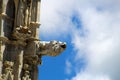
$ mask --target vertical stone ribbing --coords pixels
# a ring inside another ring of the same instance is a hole
[[[2,68],[2,54],[3,56],[2,51],[2,42],[0,40],[0,74],[1,76]],[[0,35],[1,37],[1,33],[2,29],[1,31],[2,27],[2,18],[0,16]],[[0,0],[0,15],[2,12],[2,8],[3,0]]]

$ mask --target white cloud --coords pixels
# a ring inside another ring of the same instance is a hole
[[[69,74],[71,73],[72,66],[71,62],[67,60],[66,63],[66,68],[67,66],[66,71],[66,73]]]
[[[71,4],[72,6],[72,2],[68,0],[56,0],[58,1],[54,0],[42,0],[41,11],[41,22],[42,24],[40,30],[42,35],[45,36],[50,36],[48,37],[53,36],[57,36],[55,37],[59,36],[63,35],[61,36],[68,34],[71,29],[72,25],[70,19],[71,11],[73,10]],[[53,35],[54,34],[56,35]]]
[[[118,5],[114,4],[116,3],[118,4],[116,0],[113,4],[112,2],[112,0],[109,2],[110,1],[105,2],[105,4],[107,4],[107,6],[105,5],[102,5],[102,8],[107,10],[100,11],[95,8],[98,6],[94,5],[90,6],[84,8],[84,11],[79,9],[79,11],[82,17],[83,30],[86,35],[83,37],[84,36],[80,36],[79,31],[74,34],[73,42],[75,46],[75,47],[78,51],[77,55],[77,59],[81,59],[79,58],[85,56],[85,59],[87,59],[87,63],[88,63],[85,70],[86,71],[90,73],[90,75],[87,74],[89,73],[83,73],[85,74],[78,73],[77,76],[74,77],[73,80],[84,80],[84,76],[88,78],[85,78],[85,80],[108,80],[110,79],[100,79],[93,77],[96,73],[98,77],[100,77],[102,76],[98,74],[101,74],[108,75],[108,78],[112,79],[110,80],[120,80],[120,76],[119,75],[120,71],[119,66],[120,68],[120,62],[119,64],[120,58],[119,60],[120,52],[120,48],[119,50],[120,44],[120,35],[119,37],[120,31],[120,22],[119,24],[120,18],[120,12],[116,9]],[[101,5],[101,3],[94,1],[92,2],[94,2]],[[87,6],[85,3],[84,6],[86,5]],[[109,5],[111,5],[112,3],[112,6]],[[113,9],[108,9],[111,8]],[[104,2],[102,3],[104,4]],[[79,78],[78,76],[79,74]]]
[[[71,79],[74,80],[112,80],[110,78],[104,75],[98,75],[94,74],[94,75],[90,73],[86,72],[82,73],[77,74],[77,76]]]
[[[119,60],[120,62],[120,48],[119,50],[120,44],[120,11],[119,9],[120,5],[120,1],[118,0],[70,0],[42,0],[41,15],[41,24],[42,24],[40,29],[42,36],[46,37],[50,36],[49,37],[53,36],[57,37],[67,36],[67,34],[71,34],[73,45],[74,43],[74,49],[78,51],[75,55],[76,64],[80,62],[77,62],[82,59],[81,58],[81,57],[87,60],[87,64],[83,72],[79,72],[77,71],[81,71],[79,66],[75,66],[76,70],[76,76],[73,77],[72,80],[120,80],[120,68],[119,70],[120,65]],[[78,13],[78,17],[81,21],[82,29],[75,28],[75,24],[74,26],[71,21],[71,16],[76,12]],[[71,65],[69,62],[66,62],[67,68],[69,70],[65,70],[69,73],[70,73]]]

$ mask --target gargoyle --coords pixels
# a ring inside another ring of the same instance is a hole
[[[39,49],[37,50],[39,50],[37,54],[40,55],[45,56],[43,55],[51,56],[55,56],[59,55],[62,51],[64,51],[66,47],[66,43],[64,42],[57,41],[53,40],[55,41],[44,42],[46,41],[40,41],[39,45]]]
[[[44,56],[57,56],[58,55],[66,49],[66,43],[64,42],[57,41],[53,40],[55,41],[42,41],[30,42],[30,44],[26,46],[24,53],[24,58],[25,64],[27,60],[28,61],[30,62],[27,62],[27,64],[35,64],[39,63],[37,64],[41,63],[41,57]]]

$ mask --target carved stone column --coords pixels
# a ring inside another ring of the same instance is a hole
[[[31,15],[31,19],[30,28],[31,26],[33,33],[34,31],[33,35],[37,40],[39,37],[39,33],[40,19],[40,8],[41,0],[32,0],[32,3],[31,14],[35,14],[36,15]]]
[[[2,58],[3,58],[3,54],[2,54],[3,53],[3,50],[2,50],[2,41],[0,41],[0,75],[1,75],[1,71],[2,71]],[[2,18],[0,18],[0,36],[2,36]],[[0,15],[2,14],[2,6],[3,6],[3,0],[0,0]],[[2,17],[0,16],[0,17]]]
[[[4,33],[3,28],[4,27],[3,22],[3,17],[4,19],[3,14],[5,10],[5,5],[4,7],[5,3],[4,5],[4,0],[0,0],[0,38],[1,40],[1,37],[4,37]],[[3,58],[3,54],[5,47],[4,43],[0,40],[0,71],[0,75],[2,72],[2,67],[3,63],[2,65]]]

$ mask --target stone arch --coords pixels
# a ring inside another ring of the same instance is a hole
[[[7,20],[4,21],[4,29],[3,27],[4,31],[5,35],[4,33],[5,37],[9,38],[7,39],[12,39],[12,35],[14,27],[14,23],[15,15],[15,7],[14,0],[8,0],[8,1],[5,14],[12,20],[14,21],[9,21],[9,24]]]

